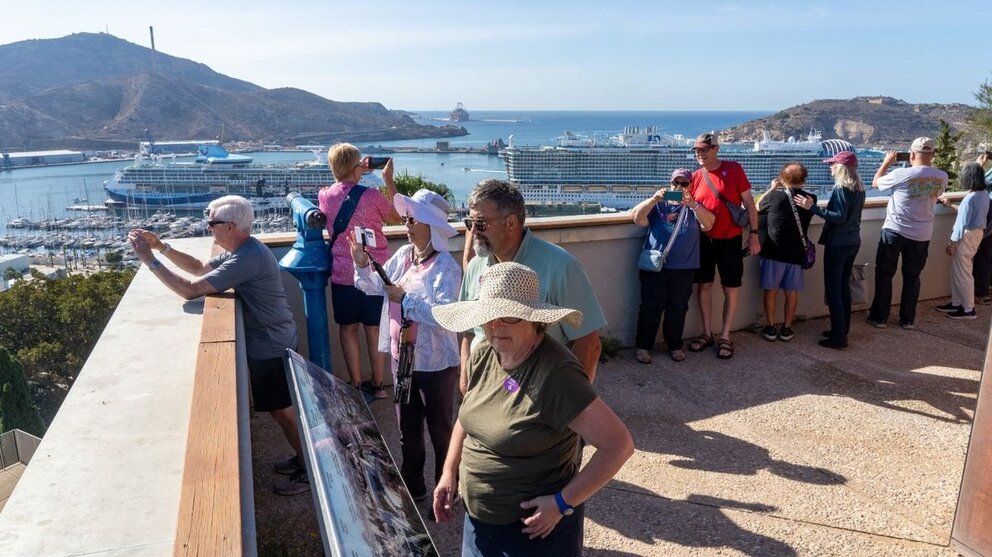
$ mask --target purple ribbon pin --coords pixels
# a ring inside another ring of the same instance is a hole
[[[519,388],[519,383],[512,377],[508,377],[504,380],[503,385],[506,390],[511,393],[516,392]]]

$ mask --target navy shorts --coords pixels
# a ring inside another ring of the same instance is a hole
[[[249,376],[255,410],[261,412],[269,412],[286,408],[292,405],[283,358],[259,359],[248,358]]]
[[[354,286],[333,284],[332,282],[331,289],[332,305],[335,323],[339,325],[348,325],[359,323],[368,326],[379,326],[383,301],[383,296],[371,296],[367,295]]]
[[[700,234],[699,242],[700,250],[700,266],[694,277],[694,283],[712,283],[715,279],[715,272],[719,270],[721,286],[731,288],[736,288],[742,286],[743,269],[742,236],[737,236],[727,239],[712,239],[705,234]]]

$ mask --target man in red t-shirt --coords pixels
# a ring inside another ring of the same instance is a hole
[[[700,168],[693,173],[690,194],[701,204],[716,215],[715,222],[711,229],[700,237],[700,266],[693,281],[697,284],[697,300],[703,323],[703,333],[689,344],[689,351],[698,352],[717,343],[719,359],[728,359],[733,356],[734,346],[730,338],[730,330],[737,308],[743,273],[742,229],[734,223],[725,201],[745,208],[750,218],[748,249],[753,256],[760,252],[757,211],[751,191],[751,185],[742,167],[735,162],[718,159],[719,143],[716,133],[705,133],[697,137],[693,149]],[[724,296],[723,323],[719,338],[714,340],[711,327],[712,287],[718,268]]]

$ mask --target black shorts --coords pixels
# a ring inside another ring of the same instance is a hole
[[[259,359],[247,358],[249,375],[255,410],[261,412],[269,412],[290,407],[292,403],[283,358],[278,357],[266,359]]]
[[[379,326],[383,301],[383,296],[368,296],[354,286],[333,284],[332,282],[331,289],[332,305],[335,323],[339,325],[349,325],[357,323],[361,323],[367,326]]]
[[[742,235],[727,239],[712,239],[705,234],[700,234],[700,266],[694,277],[694,284],[714,282],[716,269],[719,270],[721,287],[736,288],[742,286],[743,268]]]

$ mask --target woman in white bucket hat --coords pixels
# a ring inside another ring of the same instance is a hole
[[[434,512],[438,522],[450,519],[454,500],[459,489],[466,506],[462,555],[582,555],[583,503],[607,483],[633,452],[633,443],[626,427],[593,390],[578,360],[565,346],[543,333],[548,324],[563,320],[577,327],[582,321],[582,312],[539,302],[539,281],[535,272],[522,264],[510,262],[493,265],[482,275],[479,299],[435,307],[432,312],[440,325],[454,331],[463,331],[481,325],[486,338],[474,350],[468,361],[468,387],[455,425],[442,474],[434,493]],[[580,437],[596,449],[585,467],[579,470],[582,458]]]
[[[390,353],[394,382],[396,386],[399,355],[399,334],[403,317],[413,322],[410,329],[414,344],[414,360],[409,403],[396,405],[401,437],[401,474],[413,498],[418,501],[424,501],[429,493],[424,477],[426,453],[423,430],[426,423],[435,455],[435,483],[439,478],[452,432],[454,389],[457,383],[460,357],[457,335],[439,326],[432,316],[431,307],[457,300],[461,277],[460,267],[447,251],[447,240],[458,233],[447,223],[448,201],[434,192],[422,188],[411,197],[395,194],[393,203],[405,226],[410,243],[398,249],[382,268],[393,285],[386,285],[369,263],[369,256],[349,233],[348,240],[355,267],[355,286],[368,295],[384,295],[388,301],[383,307],[380,325],[379,351]]]

